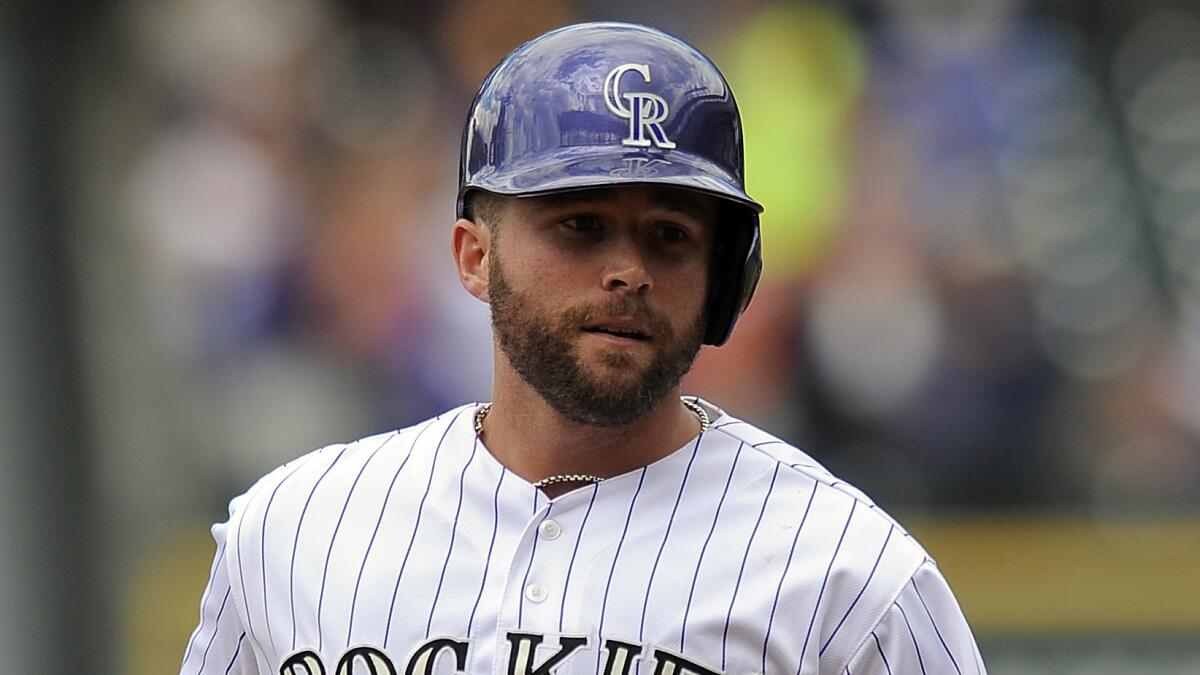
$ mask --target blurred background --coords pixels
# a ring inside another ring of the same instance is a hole
[[[992,673],[1200,673],[1200,4],[1167,0],[870,0],[712,3],[574,0],[106,0],[83,4],[48,0],[0,6],[0,486],[0,659],[7,673],[176,672],[214,551],[206,529],[261,473],[313,447],[407,425],[462,402],[489,398],[491,354],[487,309],[460,290],[448,255],[461,127],[474,89],[501,55],[544,30],[572,21],[611,18],[651,23],[709,52],[730,80],[745,117],[749,192],[764,204],[765,279],[729,345],[705,351],[685,388],[796,443],[900,517],[941,563],[973,624]]]

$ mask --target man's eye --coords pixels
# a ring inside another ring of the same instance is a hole
[[[579,232],[591,232],[599,229],[600,225],[598,219],[593,216],[588,216],[576,216],[562,220],[560,224],[567,229]]]
[[[673,243],[682,242],[688,238],[688,233],[682,228],[671,226],[664,226],[659,228],[658,233],[659,238],[666,242]]]

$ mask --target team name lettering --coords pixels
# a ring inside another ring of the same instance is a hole
[[[289,656],[284,660],[280,668],[280,675],[325,675],[325,668],[319,656],[310,650],[305,650]]]
[[[589,644],[588,637],[563,635],[557,637],[558,649],[535,666],[535,653],[548,635],[529,632],[507,632],[506,637],[509,647],[509,661],[507,675],[552,675],[564,661]],[[447,651],[453,658],[454,672],[466,673],[470,641],[463,639],[437,638],[419,645],[409,659],[403,675],[432,675],[437,661]],[[398,675],[399,671],[385,653],[372,646],[356,646],[342,654],[334,671],[334,675]],[[608,654],[601,675],[629,675],[636,660],[643,657],[644,645],[612,639],[602,639],[602,649]],[[653,648],[654,675],[724,675],[721,671],[714,670],[668,650]],[[309,649],[288,656],[280,666],[279,675],[326,675],[326,669],[319,655]]]
[[[346,651],[341,657],[335,670],[336,675],[397,675],[395,668],[386,655],[376,648],[368,646],[359,646]]]
[[[448,638],[439,638],[426,643],[419,648],[410,659],[404,675],[432,675],[433,667],[440,652],[444,650],[451,650],[455,658],[455,671],[465,673],[469,645],[468,641],[461,641]]]
[[[604,675],[628,675],[634,660],[639,657],[643,649],[641,645],[632,644],[610,639],[604,642],[608,655],[604,671]]]
[[[587,637],[571,636],[563,636],[559,638],[559,650],[548,658],[539,666],[533,668],[533,658],[536,648],[545,639],[544,635],[533,633],[520,633],[508,632],[507,637],[510,647],[510,653],[508,675],[550,675],[561,662],[576,650],[588,643]]]
[[[709,669],[672,652],[662,649],[656,649],[654,655],[657,664],[653,675],[681,675],[686,672],[695,675],[722,675],[719,671]]]

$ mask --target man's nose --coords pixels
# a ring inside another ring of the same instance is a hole
[[[643,253],[635,243],[623,243],[614,253],[602,282],[604,290],[640,295],[647,293],[653,287],[653,280],[646,266]]]

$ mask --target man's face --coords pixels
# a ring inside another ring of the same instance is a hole
[[[499,347],[518,375],[559,413],[576,422],[603,427],[623,426],[649,413],[683,378],[697,355],[704,333],[709,261],[718,212],[716,199],[679,189],[638,186],[584,191],[541,197],[506,199],[500,210],[498,227],[494,227],[488,268],[493,327]]]

